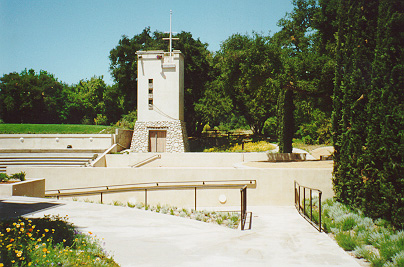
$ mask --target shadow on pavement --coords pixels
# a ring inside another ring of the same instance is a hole
[[[32,200],[28,200],[24,201],[11,199],[0,199],[0,219],[10,218],[17,217],[30,214],[35,212],[52,208],[57,206],[64,205],[62,204],[53,202],[45,202]]]

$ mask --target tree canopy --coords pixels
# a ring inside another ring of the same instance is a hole
[[[270,116],[275,114],[277,96],[279,89],[279,74],[282,68],[280,57],[280,49],[272,43],[270,37],[263,36],[254,32],[253,36],[237,34],[233,35],[222,43],[220,51],[216,55],[217,67],[220,73],[217,84],[222,86],[225,93],[230,99],[235,110],[244,116],[248,124],[255,134],[261,134],[265,122]]]
[[[20,73],[13,73],[7,74],[0,78],[0,118],[6,122],[19,122],[42,123],[56,123],[67,118],[68,114],[63,108],[63,103],[67,97],[66,85],[59,83],[55,77],[45,71],[41,71],[38,75],[33,69],[25,70]]]

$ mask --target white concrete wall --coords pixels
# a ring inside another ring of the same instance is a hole
[[[165,68],[164,65],[168,63],[168,55],[162,51],[138,51],[138,97],[137,110],[138,121],[155,121],[184,120],[183,112],[184,98],[184,88],[183,84],[184,74],[183,75],[184,58],[180,51],[173,51],[174,59],[172,63],[173,68]],[[149,79],[153,79],[153,109],[149,109]]]
[[[332,182],[332,168],[309,168],[295,169],[289,168],[269,169],[247,168],[243,169],[229,168],[189,168],[181,167],[149,168],[33,168],[9,167],[6,172],[13,173],[25,170],[28,178],[46,178],[46,190],[79,187],[99,186],[119,184],[128,184],[145,182],[180,181],[241,180],[252,179],[256,180],[256,189],[248,189],[248,205],[294,205],[294,179],[302,185],[318,188],[323,191],[323,199],[333,197]],[[213,189],[211,190],[198,190],[197,197],[198,206],[240,206],[240,193],[238,189]],[[194,190],[182,190],[180,191],[161,191],[149,192],[148,199],[149,204],[154,203],[169,204],[184,207],[192,207],[194,203]],[[135,199],[140,202],[144,202],[144,192],[130,192],[118,194],[104,195],[104,202],[116,200],[126,203],[129,199]],[[229,201],[223,205],[219,203],[218,198],[221,194],[225,194]],[[92,198],[99,201],[99,195]]]
[[[0,196],[17,196],[40,197],[45,197],[45,179],[28,179],[25,181],[21,181],[13,183],[5,184],[0,184]]]
[[[71,145],[73,149],[108,149],[113,143],[113,134],[0,134],[0,149],[66,149],[68,145]]]
[[[148,167],[232,167],[236,164],[241,162],[256,161],[267,161],[268,158],[265,152],[255,153],[193,153],[133,153],[122,155],[110,154],[106,155],[106,161],[107,167],[128,167],[158,154],[161,155],[161,159],[156,160],[143,166],[143,168]]]

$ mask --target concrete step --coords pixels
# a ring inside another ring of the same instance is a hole
[[[76,162],[55,161],[52,162],[48,161],[38,161],[34,162],[14,162],[4,163],[0,162],[0,166],[12,166],[31,165],[76,165],[81,166],[79,165],[84,165],[89,162],[88,161]]]
[[[85,164],[49,164],[43,163],[45,164],[26,164],[14,165],[12,166],[27,167],[85,167]],[[0,166],[0,168],[3,167],[5,166]],[[10,166],[12,165],[7,165]],[[5,167],[7,167],[6,165]]]
[[[4,160],[23,159],[21,158],[28,159],[88,159],[95,158],[97,154],[89,156],[87,155],[82,155],[84,156],[78,155],[70,155],[72,156],[66,155],[57,156],[49,155],[40,156],[36,155],[19,155],[13,154],[15,155],[8,155],[6,156],[0,155],[0,161]]]
[[[6,159],[0,158],[0,164],[8,164],[30,162],[34,162],[32,163],[39,162],[83,162],[87,162],[91,160],[91,158],[12,158]]]
[[[77,149],[73,148],[69,149],[42,149],[38,148],[40,149],[0,149],[0,154],[3,153],[102,153],[106,150],[109,148],[104,148],[84,149]]]

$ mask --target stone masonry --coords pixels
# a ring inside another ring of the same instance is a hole
[[[188,152],[189,150],[188,138],[185,125],[186,126],[185,122],[178,120],[173,120],[171,121],[137,121],[135,124],[132,140],[131,146],[131,150],[135,152],[148,152],[149,146],[149,130],[167,130],[166,141],[166,152]]]

